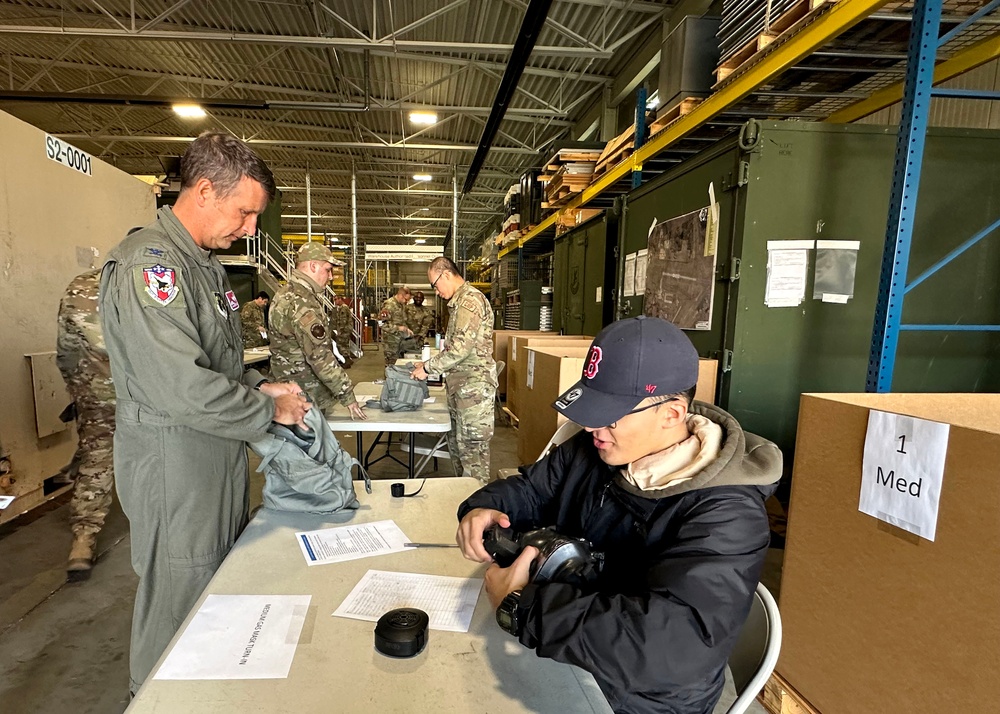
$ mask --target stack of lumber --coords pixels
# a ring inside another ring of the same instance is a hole
[[[566,148],[560,150],[546,163],[544,175],[538,177],[545,183],[543,208],[554,208],[566,202],[571,196],[580,192],[590,184],[598,160],[602,152],[597,149]]]

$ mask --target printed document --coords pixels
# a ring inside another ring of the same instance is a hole
[[[338,527],[307,532],[296,532],[297,542],[309,566],[340,562],[403,551],[403,543],[410,541],[392,519],[376,522]]]
[[[369,570],[332,615],[375,622],[389,610],[405,607],[418,608],[428,613],[430,629],[458,632],[468,632],[483,581],[479,579]]]
[[[311,599],[311,595],[226,595],[210,594],[205,600],[156,674],[154,679],[177,680],[266,679],[287,678]]]

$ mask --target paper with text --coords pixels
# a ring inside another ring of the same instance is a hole
[[[791,307],[800,305],[805,298],[808,261],[808,251],[797,249],[781,249],[777,250],[768,248],[767,279],[765,293],[765,305],[769,307]]]
[[[332,615],[375,622],[389,610],[404,607],[418,608],[428,613],[430,629],[458,632],[468,632],[483,581],[479,579],[369,570]]]
[[[173,680],[262,679],[287,678],[311,599],[310,595],[212,595],[207,597],[155,675],[154,679]]]
[[[935,540],[937,517],[950,429],[950,425],[902,415],[870,410],[863,457],[861,490],[859,506],[860,511],[931,541]]]
[[[369,523],[352,525],[306,532],[296,532],[296,539],[301,551],[309,566],[340,562],[403,551],[403,543],[410,541],[392,519]]]

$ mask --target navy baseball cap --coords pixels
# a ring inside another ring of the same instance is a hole
[[[599,333],[590,347],[580,380],[553,403],[554,408],[573,422],[589,428],[599,428],[616,422],[649,397],[679,393],[697,384],[699,368],[699,356],[691,341],[679,328],[660,318],[641,316],[613,322]]]

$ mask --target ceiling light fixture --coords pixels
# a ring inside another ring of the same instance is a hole
[[[180,117],[194,119],[206,117],[206,113],[202,107],[196,104],[173,104],[172,107],[173,111]]]
[[[437,123],[438,117],[436,113],[425,111],[411,111],[409,114],[409,119],[411,123],[418,125],[424,125],[428,126]]]
[[[420,209],[422,212],[426,212],[430,211],[430,208],[426,207],[424,207]]]
[[[427,182],[431,181],[433,177],[429,174],[413,174],[413,180],[420,182]]]
[[[415,240],[415,244],[424,244],[426,243],[426,239],[424,238],[418,238],[416,239]]]

